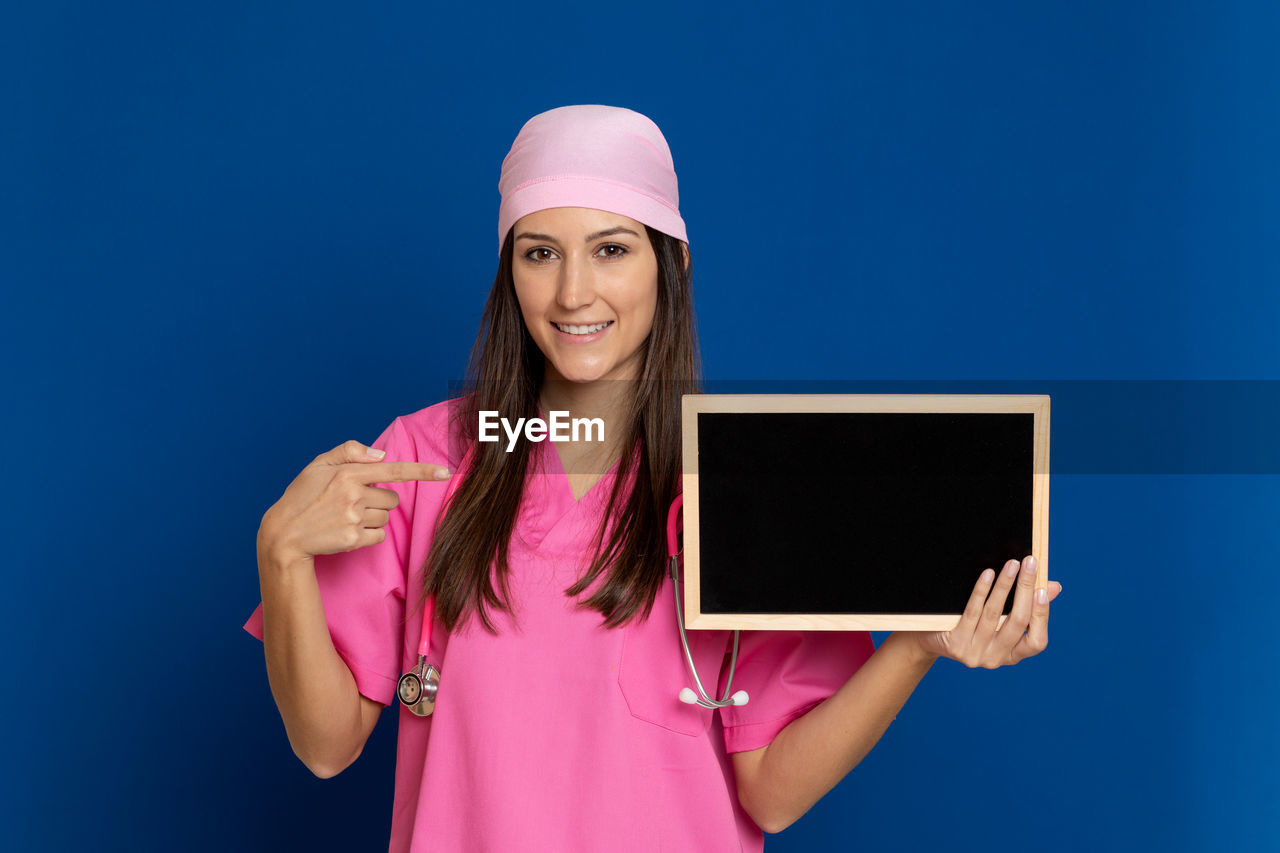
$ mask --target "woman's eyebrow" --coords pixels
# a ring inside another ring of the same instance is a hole
[[[588,243],[594,240],[604,237],[622,233],[626,233],[638,237],[639,235],[631,229],[623,226],[619,226],[601,231],[591,234],[584,238],[584,242]],[[530,239],[555,243],[559,243],[553,236],[538,233],[524,232],[516,236],[516,240],[523,239]]]

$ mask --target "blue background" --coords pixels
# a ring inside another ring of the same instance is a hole
[[[5,592],[0,599],[5,735],[0,822],[9,850],[383,849],[390,829],[396,720],[388,711],[359,761],[334,780],[316,780],[292,754],[267,684],[260,643],[239,628],[259,600],[253,538],[261,515],[313,456],[351,437],[371,442],[393,418],[442,399],[461,373],[495,269],[498,166],[525,119],[572,102],[627,106],[651,116],[667,135],[679,173],[707,377],[720,380],[1017,380],[1036,393],[1052,380],[1280,380],[1279,12],[1269,2],[676,4],[385,3],[222,3],[43,3],[0,11],[0,320],[3,400]],[[1115,446],[1088,431],[1106,413],[1054,396],[1054,456],[1078,461],[1052,480],[1051,573],[1063,583],[1045,655],[994,673],[939,661],[869,758],[768,850],[1273,849],[1280,845],[1276,648],[1278,467],[1249,462],[1275,442],[1266,434],[1203,429],[1140,472],[1086,460]],[[1205,448],[1243,445],[1243,465],[1196,464]],[[1133,450],[1178,427],[1148,419]]]

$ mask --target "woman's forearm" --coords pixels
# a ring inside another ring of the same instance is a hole
[[[328,629],[312,558],[287,560],[259,552],[259,569],[262,600],[265,655],[270,686],[295,754],[316,775],[324,779],[342,771],[356,758],[362,746],[361,698],[348,665],[337,655]]]
[[[799,818],[830,790],[873,748],[937,657],[924,651],[909,634],[893,633],[837,692],[783,729],[755,758],[749,773],[739,775],[739,796],[745,810],[766,831],[779,832]]]

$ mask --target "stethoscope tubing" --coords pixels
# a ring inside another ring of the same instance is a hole
[[[683,494],[674,499],[668,512],[667,527],[667,539],[669,558],[669,572],[672,581],[678,627],[685,658],[697,689],[697,696],[693,697],[688,687],[681,691],[680,700],[711,709],[747,703],[747,693],[739,690],[740,696],[732,693],[732,686],[739,646],[739,630],[734,630],[729,672],[723,695],[719,700],[713,699],[707,692],[701,680],[690,650],[682,612],[679,579],[680,550],[678,539],[678,526],[682,518]]]

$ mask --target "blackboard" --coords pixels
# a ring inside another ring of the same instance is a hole
[[[846,630],[948,630],[955,626],[982,571],[1033,554],[1039,563],[1037,586],[1048,585],[1049,396],[1045,395],[693,395],[683,396],[683,572],[687,628]]]

